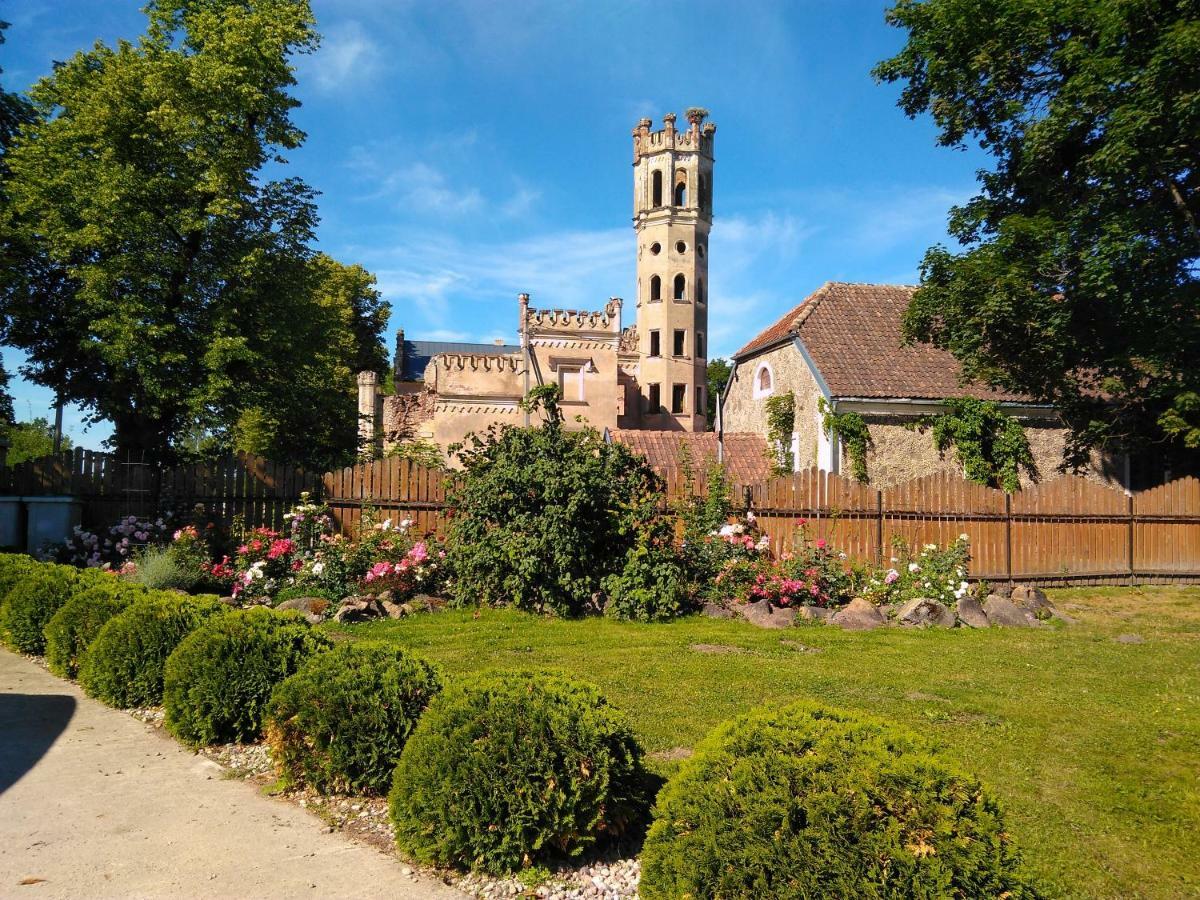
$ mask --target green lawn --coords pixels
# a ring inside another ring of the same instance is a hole
[[[742,623],[698,618],[660,625],[540,619],[509,611],[453,612],[340,628],[357,639],[386,638],[418,650],[451,674],[489,667],[548,667],[590,680],[630,716],[658,772],[670,774],[672,750],[691,747],[717,722],[757,705],[804,697],[905,722],[937,742],[948,759],[979,775],[1003,800],[1031,871],[1053,897],[1200,897],[1200,588],[1067,589],[1053,593],[1052,600],[1079,623],[1033,630],[882,631],[854,634],[819,625],[767,632]],[[1114,636],[1136,632],[1145,643],[1117,644]]]

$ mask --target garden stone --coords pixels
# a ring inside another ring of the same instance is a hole
[[[219,602],[224,605],[237,608],[240,605],[235,597],[231,596],[223,596],[219,598]]]
[[[723,619],[734,618],[734,613],[729,609],[716,603],[706,602],[703,606],[701,611],[703,615],[714,618]]]
[[[768,600],[764,600],[746,604],[742,610],[743,617],[750,623],[763,628],[783,628],[792,626],[797,618],[795,609],[773,607]]]
[[[880,610],[873,604],[862,598],[856,598],[831,617],[830,622],[847,630],[870,630],[885,625],[887,620]]]
[[[280,610],[297,610],[303,613],[307,621],[311,624],[317,624],[323,621],[326,612],[330,604],[328,600],[318,597],[301,597],[288,600],[275,607]]]
[[[332,618],[337,622],[351,622],[364,621],[382,617],[386,614],[382,606],[372,595],[360,595],[346,598]]]
[[[1056,611],[1043,591],[1035,587],[1027,585],[1017,585],[1012,590],[1010,599],[1018,607],[1028,611],[1038,618],[1042,618],[1054,615]]]
[[[385,599],[379,598],[379,602],[388,618],[395,619],[401,619],[408,615],[410,611],[408,604],[397,603],[389,599]]]
[[[947,607],[938,601],[926,598],[916,598],[905,603],[897,609],[895,617],[896,624],[908,627],[928,627],[937,626],[950,628],[954,626],[955,616]]]
[[[1010,599],[990,594],[983,606],[989,624],[994,626],[1015,627],[1028,627],[1039,624],[1038,620],[1031,613],[1016,606]]]
[[[975,596],[965,595],[957,601],[957,616],[960,623],[965,626],[973,628],[984,628],[989,626],[988,618],[979,600]]]
[[[796,608],[797,619],[807,621],[826,622],[831,619],[834,614],[832,610],[822,607],[808,605],[804,605]]]
[[[1014,587],[1012,584],[989,585],[989,596],[993,595],[1007,599],[1011,597]]]

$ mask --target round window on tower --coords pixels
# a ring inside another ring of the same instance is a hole
[[[650,244],[650,252],[654,255],[658,255],[661,251],[661,245],[657,242]]]
[[[687,244],[683,241],[677,241],[675,248],[678,254],[685,254],[687,250]]]

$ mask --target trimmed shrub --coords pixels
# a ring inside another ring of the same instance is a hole
[[[79,681],[86,693],[110,705],[120,708],[158,705],[162,700],[164,669],[167,658],[183,639],[207,619],[220,615],[226,608],[211,597],[191,597],[174,593],[156,592],[134,603],[104,624],[88,650],[79,671]]]
[[[51,618],[44,628],[46,663],[51,672],[61,677],[75,679],[88,648],[95,639],[106,622],[124,610],[135,601],[146,596],[146,591],[139,586],[126,583],[110,575],[107,579],[108,583],[98,583],[77,589],[72,596]]]
[[[327,638],[313,630],[300,613],[259,608],[234,611],[209,621],[180,643],[166,663],[163,700],[166,727],[183,742],[193,747],[226,741],[252,740],[261,736],[265,710],[275,686],[294,673],[314,654],[333,646]]]
[[[33,571],[42,567],[43,565],[29,556],[22,554],[0,553],[0,607],[3,606],[7,595],[15,585]]]
[[[10,590],[0,611],[0,634],[9,645],[19,651],[31,654],[42,654],[45,650],[44,628],[52,616],[70,599],[76,580],[76,570],[70,567],[55,565],[43,565],[32,570]]]
[[[388,804],[399,847],[422,862],[472,867],[490,871],[509,871],[561,857],[576,857],[603,838],[617,838],[644,820],[649,793],[639,745],[626,722],[591,685],[526,672],[477,676],[452,686],[433,701],[406,744],[395,773]]]
[[[427,704],[441,689],[441,682],[433,665],[389,643],[344,644],[308,660],[298,672],[276,686],[268,710],[266,732],[273,759],[282,776],[290,783],[305,784],[324,793],[342,792],[386,793],[402,750]]]
[[[660,793],[643,850],[640,895],[648,900],[691,897],[1009,897],[1032,896],[1017,873],[1018,858],[997,805],[974,778],[954,772],[935,759],[913,733],[876,720],[799,703],[777,711],[756,711],[716,727]]]

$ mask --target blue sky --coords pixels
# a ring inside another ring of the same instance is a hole
[[[599,308],[609,296],[634,296],[634,237],[631,225],[631,130],[638,118],[706,106],[718,125],[710,261],[710,355],[727,355],[826,280],[913,283],[924,248],[945,240],[946,211],[971,194],[981,154],[938,148],[930,120],[910,121],[894,106],[899,87],[874,84],[868,70],[902,45],[903,34],[884,23],[885,3],[870,0],[762,2],[636,2],[625,0],[312,0],[324,40],[319,52],[298,59],[297,122],[309,135],[304,147],[291,155],[288,170],[321,191],[319,245],[333,256],[371,269],[393,310],[388,332],[402,326],[410,338],[473,340],[516,337],[516,293],[528,290],[535,306]],[[79,49],[142,32],[141,0],[0,0],[0,16],[13,22],[0,55],[5,87],[23,89]],[[13,378],[18,417],[48,414],[50,393]],[[103,424],[84,432],[79,411],[68,411],[66,426],[78,443],[96,447],[110,432]],[[20,358],[8,349],[4,361],[14,372]]]

